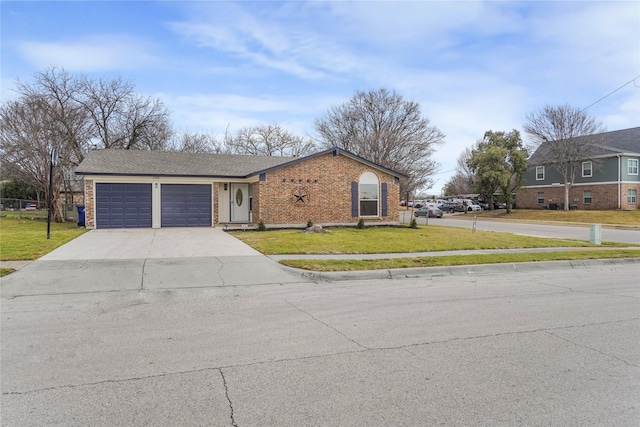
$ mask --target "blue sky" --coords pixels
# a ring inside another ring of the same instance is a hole
[[[0,2],[1,24],[1,56],[0,97],[11,98],[15,79],[29,80],[32,74],[53,65],[94,78],[119,76],[134,82],[139,92],[161,98],[171,111],[175,129],[223,134],[227,126],[231,132],[245,126],[276,123],[300,135],[316,136],[313,123],[331,107],[349,100],[357,90],[390,89],[421,105],[423,115],[447,135],[445,144],[439,147],[434,159],[442,165],[431,193],[438,194],[452,174],[459,154],[490,130],[521,130],[527,114],[547,104],[586,107],[633,79],[637,79],[588,109],[611,130],[640,126],[640,1],[547,1],[525,2],[480,1],[364,2],[328,1],[301,2],[143,1],[4,1]]]

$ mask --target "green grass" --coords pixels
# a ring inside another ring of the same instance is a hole
[[[6,276],[16,270],[13,270],[15,269],[6,268],[0,268],[0,277]]]
[[[85,232],[86,230],[78,227],[75,223],[51,223],[50,240],[46,239],[47,224],[46,221],[6,218],[0,218],[0,260],[4,261],[21,260],[33,260],[45,255],[60,246],[72,240]]]
[[[368,260],[284,260],[280,262],[288,266],[307,270],[324,272],[335,271],[348,271],[390,269],[465,265],[507,263],[543,261],[592,259],[615,258],[630,258],[640,257],[640,250],[610,249],[601,250],[577,250],[565,252],[523,253],[485,254],[453,256],[439,256]]]
[[[420,225],[417,230],[406,227],[373,227],[360,230],[353,228],[332,228],[326,233],[314,233],[306,234],[299,230],[274,230],[263,232],[232,232],[233,235],[263,253],[268,255],[281,254],[350,254],[395,253],[459,250],[553,247],[583,247],[590,246],[587,241],[542,238],[495,232],[479,231],[473,234],[471,229],[430,225],[426,227]],[[604,244],[614,246],[627,246],[608,243]]]
[[[491,218],[505,220],[534,221],[591,224],[616,225],[622,225],[640,229],[640,210],[625,211],[597,210],[592,211],[584,210],[560,211],[537,209],[515,209],[508,215],[504,209],[477,213],[477,212],[472,215],[458,215],[456,218],[472,219],[476,214],[479,218]]]

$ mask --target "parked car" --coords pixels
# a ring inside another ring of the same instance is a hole
[[[429,217],[442,218],[443,214],[442,210],[437,207],[433,205],[428,205],[422,207],[416,211],[414,212],[414,216],[417,217],[425,217],[428,215]]]
[[[482,209],[483,210],[488,210],[490,209],[489,204],[485,202],[478,201],[476,202]]]
[[[477,211],[481,211],[482,209],[481,207],[472,200],[465,200],[463,203],[466,208],[466,209],[468,212]]]
[[[493,205],[494,205],[494,209],[506,209],[506,203],[500,203],[494,202]]]
[[[465,208],[462,203],[456,202],[446,202],[442,204],[441,204],[439,208],[441,210],[445,212],[453,213],[456,212],[464,212]]]

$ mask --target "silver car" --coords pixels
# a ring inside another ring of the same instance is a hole
[[[441,210],[435,206],[429,205],[422,207],[416,211],[414,212],[414,216],[417,217],[426,217],[427,215],[432,218],[442,218],[443,214],[442,210]]]

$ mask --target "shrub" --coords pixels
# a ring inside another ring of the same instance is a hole
[[[414,229],[418,229],[417,222],[416,218],[412,218],[411,222],[410,223],[410,228]]]
[[[259,231],[266,231],[266,227],[263,221],[264,220],[259,220],[259,221],[257,229]]]
[[[360,229],[364,229],[365,227],[365,222],[363,218],[360,218],[357,224],[357,228]]]
[[[309,228],[313,227],[314,224],[312,220],[310,218],[307,223],[307,228]]]

